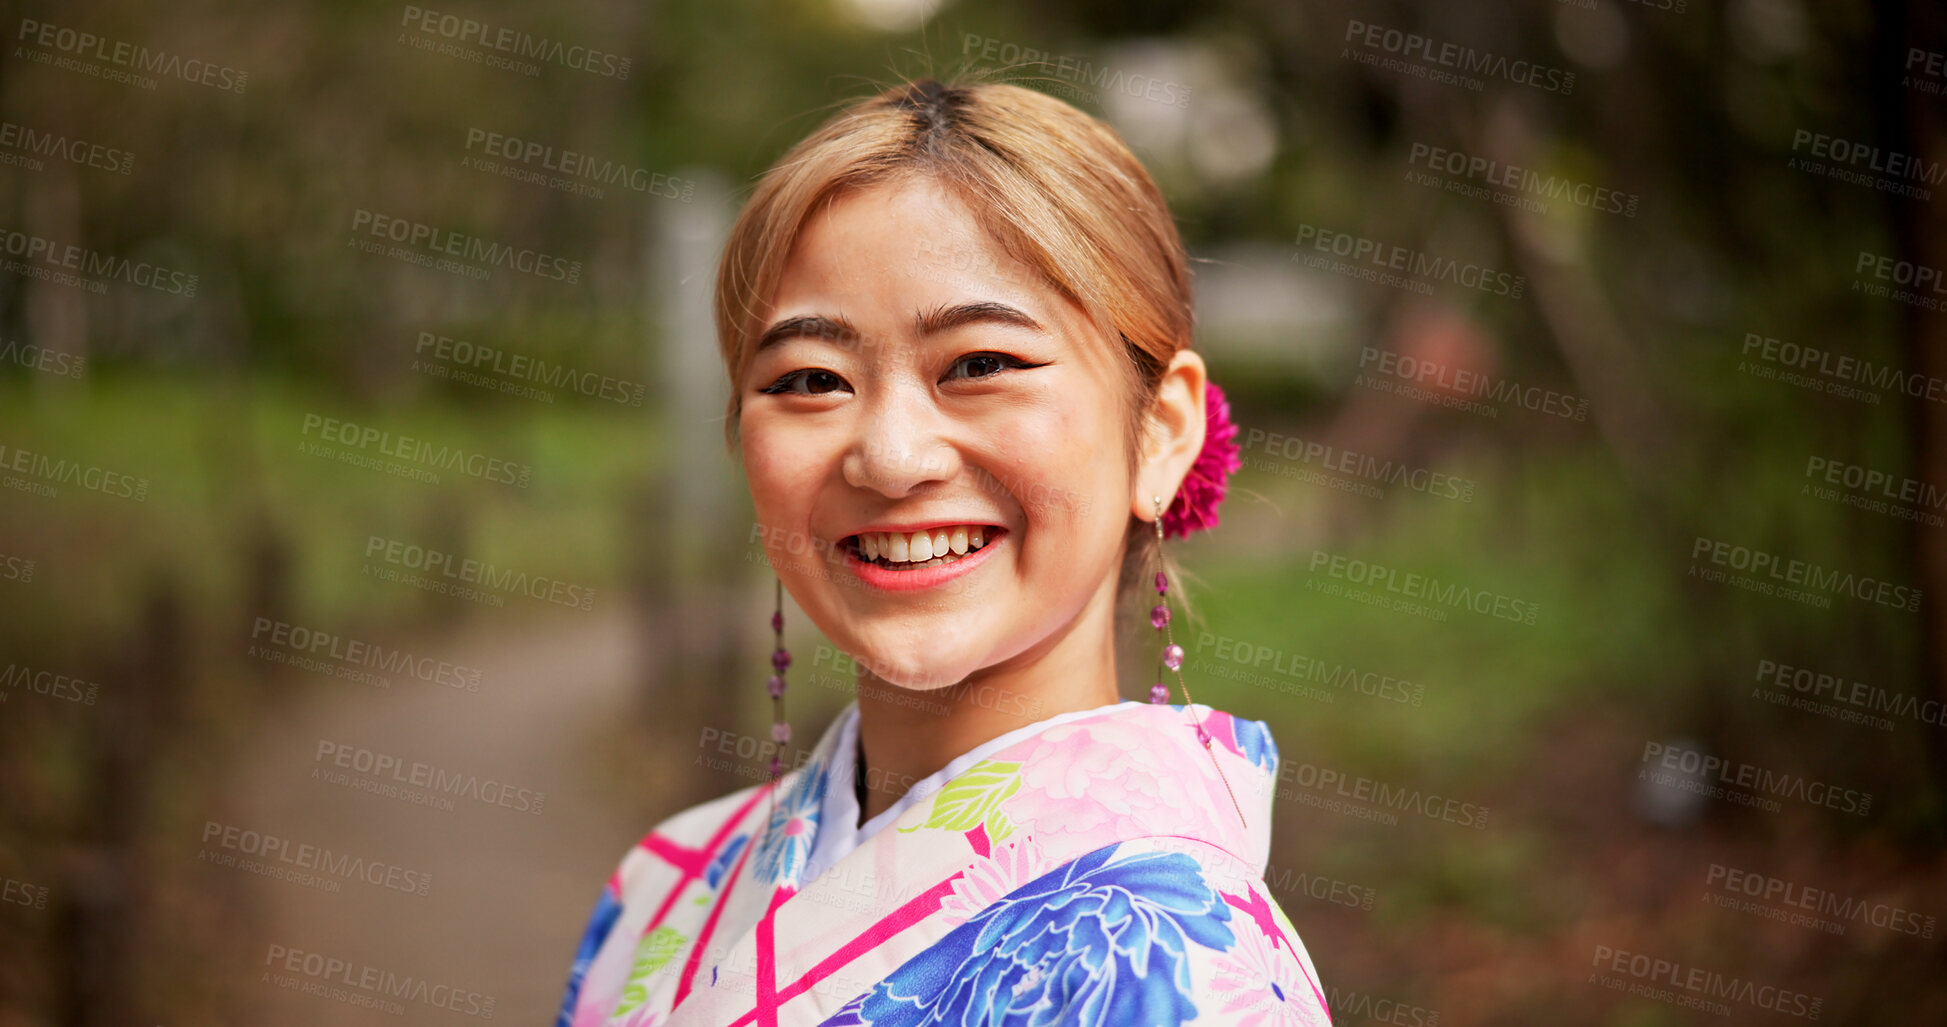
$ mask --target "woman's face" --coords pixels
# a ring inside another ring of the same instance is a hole
[[[930,180],[918,178],[846,194],[809,219],[787,262],[741,388],[741,449],[764,551],[787,589],[832,642],[883,681],[911,689],[944,688],[994,665],[1032,659],[1066,637],[1092,599],[1111,602],[1132,500],[1123,433],[1126,418],[1116,353],[1079,307],[1058,294],[991,240],[960,201]]]

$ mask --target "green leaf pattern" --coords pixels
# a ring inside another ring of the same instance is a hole
[[[620,1002],[614,1012],[616,1016],[627,1013],[642,1005],[649,997],[651,977],[671,961],[685,947],[687,940],[684,934],[665,924],[644,937],[638,948],[636,958]]]
[[[899,829],[904,833],[923,828],[934,828],[963,833],[984,824],[990,844],[997,844],[1015,830],[1001,807],[1003,803],[1020,790],[1019,762],[982,761],[952,780],[935,795],[927,821],[912,828]]]

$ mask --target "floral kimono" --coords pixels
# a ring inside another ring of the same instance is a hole
[[[998,1024],[1042,1025],[1297,1024],[1330,1027],[1321,985],[1298,935],[1263,883],[1278,753],[1265,725],[1208,708],[1128,702],[1058,717],[1011,733],[972,763],[949,764],[950,778],[915,785],[916,800],[814,877],[805,872],[820,832],[829,787],[851,787],[855,704],[822,738],[806,763],[780,778],[687,810],[656,827],[624,857],[597,904],[573,964],[557,1027]],[[1211,744],[1198,742],[1198,716]]]

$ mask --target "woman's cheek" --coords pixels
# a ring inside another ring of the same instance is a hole
[[[1086,531],[1093,515],[1105,507],[1120,506],[1114,495],[1121,475],[1120,442],[1104,433],[1096,417],[1070,410],[1053,415],[1035,438],[1021,441],[1021,452],[1035,454],[1034,461],[1025,468],[1018,497],[1033,521],[1064,532]]]
[[[787,433],[775,430],[771,425],[759,420],[753,432],[745,435],[744,463],[753,491],[762,490],[771,497],[787,497],[797,494],[812,473],[810,469],[816,463],[808,458],[808,447],[787,445],[784,437]]]

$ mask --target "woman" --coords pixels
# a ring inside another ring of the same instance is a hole
[[[1161,661],[1176,672],[1183,654],[1170,638],[1162,537],[1209,526],[1237,455],[1224,403],[1190,344],[1192,292],[1181,242],[1155,184],[1109,126],[1059,101],[1009,84],[945,86],[929,79],[852,105],[791,151],[761,181],[728,240],[715,295],[719,339],[732,385],[727,430],[741,457],[779,588],[772,694],[784,745],[783,588],[839,650],[856,655],[859,694],[800,765],[768,782],[685,811],[658,826],[624,857],[592,916],[565,995],[559,1025],[1330,1023],[1320,984],[1297,934],[1263,885],[1277,752],[1263,725],[1192,704],[1169,705],[1160,667],[1150,703],[1117,702],[1114,633],[1119,603],[1153,584]]]

